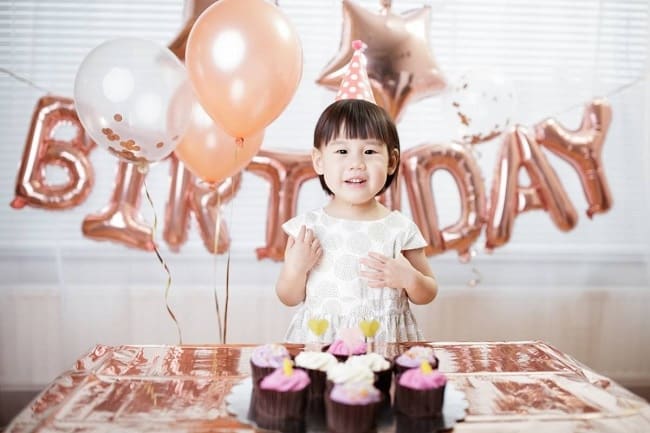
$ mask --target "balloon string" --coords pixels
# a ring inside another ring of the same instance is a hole
[[[221,344],[224,344],[222,328],[222,321],[218,297],[217,276],[217,266],[220,226],[221,228],[221,219],[219,211],[221,203],[221,198],[218,190],[215,186],[214,192],[217,196],[217,200],[215,214],[215,225],[213,247],[214,254],[213,263],[213,284],[214,282],[213,290],[218,326],[218,335]]]
[[[225,291],[224,322],[223,339],[223,343],[227,344],[227,339],[228,311],[229,307],[229,296],[230,292],[229,287],[231,255],[231,249],[229,246],[227,256],[226,272]],[[234,207],[235,183],[234,178],[231,183],[231,195],[230,212],[231,230],[234,220]],[[244,143],[244,139],[238,139],[236,148],[235,149],[235,166],[237,166],[240,151],[243,147]]]
[[[28,85],[28,86],[33,88],[44,92],[47,94],[53,94],[50,90],[45,88],[22,76],[17,74],[11,70],[1,67],[0,68],[0,72],[1,72],[10,76],[16,80]]]
[[[650,72],[645,74],[638,77],[632,81],[623,84],[606,93],[602,98],[610,98],[621,93],[630,88],[638,84],[647,80],[650,76]],[[547,117],[557,117],[561,115],[565,114],[575,109],[584,107],[584,103],[580,103],[578,104],[574,104],[566,108],[562,109]]]
[[[155,240],[155,234],[157,230],[157,216],[155,208],[147,187],[146,178],[145,176],[144,185],[145,195],[153,211],[154,219],[152,230],[152,243],[157,257],[167,274],[167,280],[164,295],[166,308],[168,312],[175,324],[177,329],[179,340],[179,345],[182,345],[182,335],[180,326],[178,321],[169,304],[169,293],[172,281],[171,273],[166,262],[162,257]]]

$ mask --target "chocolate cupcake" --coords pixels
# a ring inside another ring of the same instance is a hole
[[[307,389],[310,381],[306,372],[300,369],[294,369],[287,358],[283,367],[266,376],[259,381],[255,402],[254,419],[258,426],[265,429],[276,430],[289,433],[300,433],[305,431],[306,425],[305,416]]]
[[[375,380],[375,375],[367,366],[359,364],[351,364],[346,362],[344,363],[338,363],[327,369],[326,389],[325,390],[327,395],[335,385],[354,384],[365,384],[372,385]]]
[[[346,363],[351,364],[357,364],[362,365],[370,369],[374,373],[375,377],[374,386],[378,389],[385,395],[389,395],[392,379],[392,363],[387,359],[376,353],[367,353],[369,354],[349,357]]]
[[[395,374],[398,375],[409,369],[420,367],[422,361],[426,361],[430,365],[432,369],[438,369],[438,360],[435,355],[432,347],[419,345],[410,348],[394,359],[394,364]]]
[[[266,344],[261,346],[257,346],[253,351],[250,358],[250,364],[253,384],[257,385],[260,380],[265,376],[272,373],[275,370],[283,366],[283,360],[290,357],[288,350],[283,345],[277,344]]]
[[[396,378],[394,409],[396,413],[411,418],[434,419],[441,417],[444,398],[444,392],[447,380],[444,374],[437,371],[432,370],[430,366],[426,361],[422,361],[420,368],[415,368],[407,370]]]
[[[368,433],[376,431],[377,422],[383,398],[382,393],[370,384],[364,383],[349,383],[351,384],[339,385],[334,386],[326,398],[327,431],[333,433]]]
[[[364,336],[358,328],[341,328],[337,333],[336,339],[327,347],[327,352],[333,354],[338,360],[343,362],[350,356],[363,354],[367,353],[367,345]]]
[[[338,363],[337,359],[330,353],[304,351],[298,354],[295,359],[296,366],[305,370],[310,378],[310,382],[307,393],[307,416],[320,424],[324,422],[325,407],[324,402],[326,379],[326,372],[328,368]]]

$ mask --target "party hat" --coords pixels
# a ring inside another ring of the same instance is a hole
[[[360,40],[356,40],[351,43],[354,51],[336,96],[335,100],[348,99],[362,99],[371,102],[376,103],[372,91],[367,73],[366,66],[367,61],[366,57],[363,53],[368,46]]]

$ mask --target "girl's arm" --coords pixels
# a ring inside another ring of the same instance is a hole
[[[309,272],[318,261],[323,253],[319,242],[312,230],[307,229],[302,225],[296,238],[289,237],[285,251],[285,259],[280,274],[276,283],[276,292],[279,298],[285,305],[292,306],[296,305],[304,300],[306,291],[306,281]]]
[[[371,270],[359,272],[361,276],[367,279],[368,287],[385,287],[402,288],[406,291],[409,298],[414,304],[426,304],[430,302],[436,297],[438,290],[437,282],[424,253],[424,248],[406,250],[394,259],[375,253],[369,253],[369,257],[359,261]]]

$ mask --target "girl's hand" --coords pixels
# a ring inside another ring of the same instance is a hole
[[[300,272],[305,274],[315,266],[318,262],[322,255],[322,249],[319,241],[312,229],[307,229],[303,224],[296,238],[289,236],[288,242],[285,252],[285,266],[296,272]]]
[[[395,259],[376,253],[370,252],[367,258],[360,259],[360,263],[366,266],[369,270],[359,272],[360,276],[364,277],[367,281],[368,287],[377,288],[387,287],[399,289],[409,287],[409,282],[413,275],[414,269],[410,262],[400,253]]]

